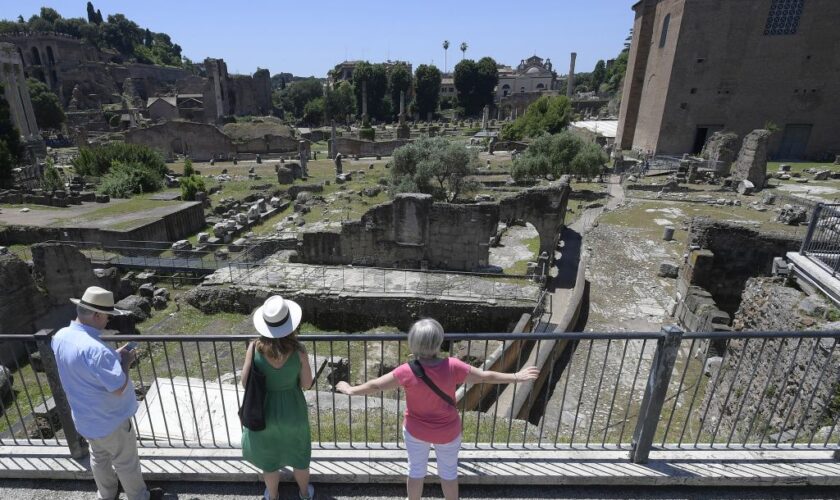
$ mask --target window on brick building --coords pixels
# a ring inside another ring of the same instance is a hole
[[[668,13],[663,20],[661,34],[659,43],[659,47],[662,48],[665,46],[667,38],[671,16]]]
[[[772,0],[764,32],[764,35],[792,35],[797,33],[798,28],[804,5],[804,0]]]

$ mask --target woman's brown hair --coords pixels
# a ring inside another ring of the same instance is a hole
[[[259,337],[256,342],[256,347],[262,355],[277,360],[283,359],[287,355],[297,351],[306,352],[303,346],[299,341],[297,337],[297,332],[294,332],[285,337],[276,338]]]

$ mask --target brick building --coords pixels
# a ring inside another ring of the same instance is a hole
[[[780,129],[771,139],[769,152],[772,159],[826,159],[840,152],[840,34],[836,27],[840,14],[840,0],[641,0],[632,7],[635,12],[634,32],[623,92],[616,143],[622,148],[666,154],[699,152],[705,140],[716,130],[730,130],[742,137],[752,130],[773,123]]]

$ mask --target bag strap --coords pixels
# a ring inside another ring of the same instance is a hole
[[[444,392],[428,378],[421,364],[416,359],[409,362],[409,366],[416,377],[420,379],[434,392],[442,399],[450,405],[456,408],[456,403],[449,395]]]

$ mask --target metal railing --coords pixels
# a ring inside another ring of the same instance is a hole
[[[829,272],[836,276],[840,268],[840,215],[839,204],[829,204],[819,203],[814,209],[809,224],[808,230],[801,247],[800,254],[807,257],[812,261],[819,265]]]
[[[551,347],[561,349],[556,363],[541,368],[547,382],[527,397],[531,411],[528,420],[509,419],[497,403],[504,387],[485,385],[459,401],[465,447],[476,449],[556,449],[627,450],[633,462],[646,462],[651,449],[830,450],[840,449],[840,369],[839,332],[749,332],[684,333],[674,327],[653,333],[594,333],[446,334],[445,349],[477,365],[497,348],[527,341],[527,346],[517,350],[510,369],[519,369],[531,353]],[[243,397],[239,377],[250,336],[176,336],[145,335],[102,337],[107,343],[139,342],[140,356],[130,373],[140,405],[134,419],[140,447],[239,448],[241,432],[237,411]],[[349,397],[331,391],[340,379],[355,384],[387,372],[408,358],[404,334],[302,335],[316,379],[307,396],[314,449],[391,449],[400,447],[404,396],[399,389],[375,396]],[[4,363],[14,378],[0,423],[0,446],[47,445],[69,446],[74,455],[84,455],[84,444],[75,431],[50,349],[51,333],[43,331],[36,335],[3,336],[0,340]],[[712,342],[727,342],[722,357],[714,358],[709,347]]]

